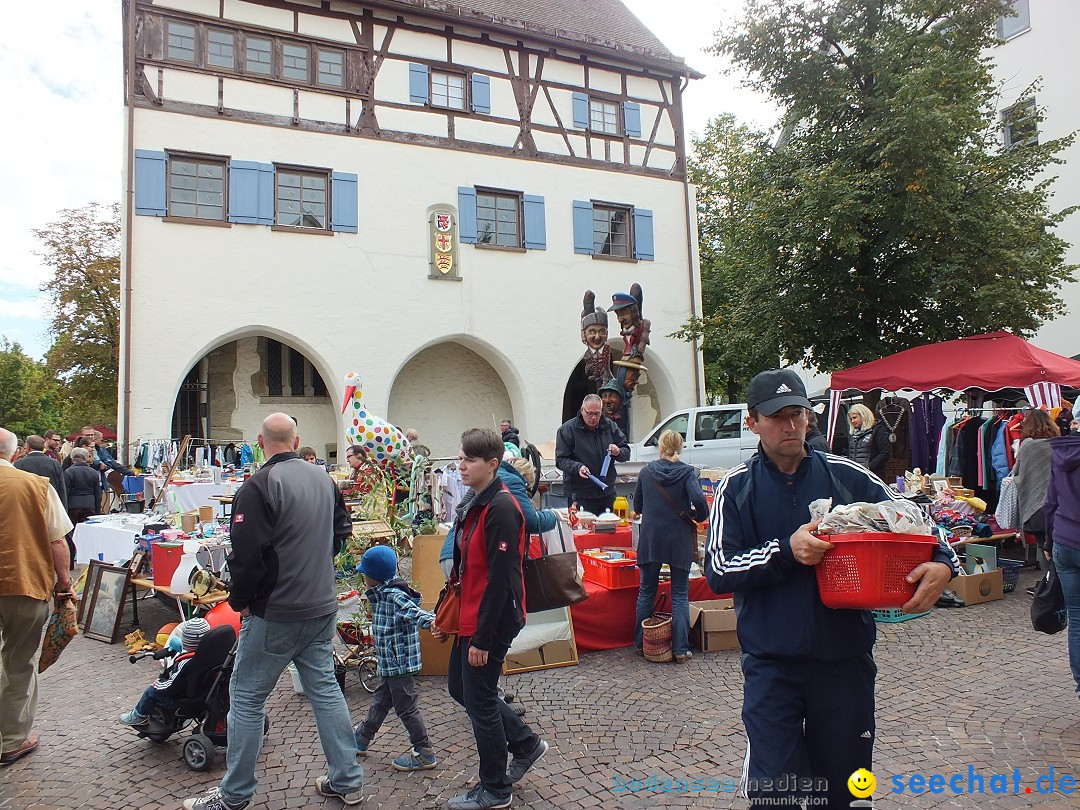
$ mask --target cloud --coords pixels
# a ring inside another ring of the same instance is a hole
[[[44,309],[48,302],[46,298],[23,300],[15,300],[0,298],[0,317],[42,321]]]

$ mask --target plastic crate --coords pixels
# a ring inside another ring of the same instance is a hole
[[[906,581],[907,575],[920,564],[930,561],[938,542],[936,536],[873,532],[827,535],[822,538],[834,544],[815,568],[821,600],[828,607],[838,609],[878,609],[899,607],[911,599],[917,586]]]
[[[1019,575],[1024,563],[1020,561],[1008,560],[999,558],[997,562],[1002,571],[1003,581],[1003,593],[1010,593],[1014,591],[1019,581]]]
[[[897,608],[888,608],[884,609],[877,609],[871,611],[876,621],[884,623],[897,623],[922,617],[928,615],[931,611],[916,613],[905,613]]]
[[[639,584],[640,573],[636,563],[636,555],[632,550],[625,548],[613,548],[609,550],[621,552],[625,557],[617,560],[606,560],[583,553],[578,554],[582,562],[584,579],[610,589],[638,588]]]

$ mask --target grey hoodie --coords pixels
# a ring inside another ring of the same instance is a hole
[[[1080,550],[1080,435],[1069,435],[1048,440],[1052,451],[1050,476],[1044,512],[1046,528],[1045,549],[1050,551],[1054,542]]]

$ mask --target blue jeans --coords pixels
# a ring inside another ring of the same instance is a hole
[[[1080,696],[1080,550],[1056,542],[1052,548],[1053,562],[1063,591],[1068,619],[1068,642],[1070,666],[1076,687],[1076,692]]]
[[[147,686],[135,707],[135,712],[147,718],[156,707],[164,709],[173,708],[177,705],[177,701],[164,693],[164,690],[158,690],[152,685]]]
[[[672,653],[676,655],[685,655],[689,650],[689,569],[671,568]],[[654,609],[660,574],[661,563],[640,563],[640,582],[636,608],[635,647],[642,648],[642,622],[650,616]]]
[[[234,671],[230,684],[231,705],[228,717],[228,768],[220,786],[220,794],[228,803],[239,803],[250,799],[256,788],[255,770],[264,734],[266,700],[287,665],[294,663],[314,714],[321,745],[329,766],[328,775],[331,788],[341,794],[356,791],[363,786],[363,770],[355,761],[356,749],[348,707],[334,675],[332,638],[335,632],[336,613],[313,619],[289,622],[271,621],[255,616],[243,617]]]

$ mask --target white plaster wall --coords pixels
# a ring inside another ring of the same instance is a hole
[[[589,79],[589,89],[611,93],[620,94],[622,90],[621,78],[621,74],[597,68],[591,65],[588,73]]]
[[[461,433],[472,427],[495,427],[498,421],[508,415],[513,419],[510,398],[505,385],[493,367],[481,356],[457,343],[445,343],[425,349],[409,360],[396,377],[389,399],[388,421],[403,429],[417,428],[422,443],[428,446],[434,457],[450,457],[458,454]]]
[[[676,161],[676,156],[674,152],[666,150],[654,148],[649,157],[648,166],[651,168],[670,170],[674,165]]]
[[[298,33],[335,41],[352,44],[356,44],[356,39],[348,20],[300,13],[298,17]]]
[[[155,6],[160,8],[191,12],[208,16],[218,16],[219,4],[218,0],[164,0],[164,2],[156,2]]]
[[[493,74],[490,79],[491,115],[512,119],[516,126],[520,118],[511,80],[507,78],[500,78]]]
[[[445,61],[447,57],[447,51],[446,38],[429,34],[397,29],[394,34],[391,49],[397,57],[410,56],[435,60]]]
[[[293,13],[285,8],[270,8],[249,3],[242,0],[224,0],[224,19],[245,23],[249,23],[283,31],[292,31],[293,25]],[[216,10],[212,13],[216,14]]]
[[[1080,30],[1080,4],[1070,0],[1030,0],[1030,30],[991,50],[990,55],[996,63],[994,73],[1001,86],[1000,109],[1008,108],[1031,82],[1041,77],[1042,88],[1036,93],[1036,101],[1046,116],[1040,125],[1039,139],[1042,143],[1080,129],[1080,108],[1077,104],[1077,76],[1080,72],[1080,53],[1076,46],[1076,32]],[[1062,288],[1060,292],[1068,307],[1066,314],[1043,326],[1032,340],[1039,347],[1068,356],[1080,354],[1080,283],[1075,281]],[[1051,167],[1051,174],[1059,177],[1052,187],[1054,195],[1050,202],[1053,211],[1080,204],[1080,143],[1075,143],[1059,154],[1065,164]],[[1056,234],[1072,245],[1066,256],[1067,263],[1080,264],[1080,215],[1072,214],[1056,230]]]
[[[455,125],[455,134],[458,139],[512,148],[520,131],[516,119],[513,125],[505,125],[463,117],[457,119]]]
[[[664,98],[657,80],[634,76],[627,76],[627,87],[628,95],[634,98],[659,102],[663,102]],[[669,85],[668,92],[668,97],[671,98],[672,92]]]
[[[293,113],[293,89],[226,78],[223,84],[223,105],[228,108],[291,117]]]
[[[163,94],[166,99],[216,107],[218,102],[218,81],[216,77],[177,70],[171,70],[165,69],[163,79]],[[156,88],[156,82],[151,86]]]
[[[134,216],[132,294],[132,434],[159,435],[167,431],[176,393],[186,370],[213,347],[229,340],[261,334],[275,337],[303,352],[323,376],[334,400],[348,371],[364,374],[366,400],[376,413],[386,413],[390,389],[406,359],[427,346],[455,340],[483,357],[497,372],[506,389],[515,419],[534,441],[552,440],[560,421],[564,382],[580,360],[579,320],[582,292],[591,287],[601,302],[636,281],[644,288],[644,313],[654,324],[647,362],[664,411],[695,400],[694,356],[689,344],[664,337],[687,319],[691,295],[682,184],[671,180],[362,139],[184,116],[142,108],[136,110],[136,147],[147,149],[180,149],[228,155],[238,159],[324,166],[360,174],[359,233],[319,236],[277,231],[261,226],[207,227],[164,222],[154,217]],[[427,207],[437,203],[456,204],[458,186],[490,182],[493,177],[502,185],[546,197],[547,249],[517,254],[460,246],[461,283],[428,279]],[[653,210],[656,262],[605,262],[573,253],[572,201],[591,197],[644,206]],[[161,325],[173,317],[179,292],[223,301],[251,302],[246,306],[197,307],[185,314],[184,328],[169,331],[168,352],[161,351]]]
[[[299,112],[301,118],[344,125],[347,121],[346,114],[346,99],[340,96],[308,91],[299,91]],[[359,111],[360,103],[356,102],[352,105]]]
[[[443,137],[448,137],[448,126],[447,119],[444,115],[431,113],[418,104],[416,111],[408,110],[384,108],[379,108],[377,115],[380,128],[384,130],[391,130]]]
[[[453,60],[455,64],[475,68],[495,74],[505,75],[507,72],[505,56],[501,50],[490,47],[469,42],[464,42],[455,40],[452,47]],[[516,71],[518,63],[515,56],[513,62]]]
[[[558,122],[553,111],[552,106],[549,102],[547,97],[542,88],[538,93],[533,106],[532,115],[532,119],[534,123],[542,124],[552,126],[557,126]],[[565,152],[565,145],[561,151]]]
[[[582,87],[584,83],[584,69],[582,65],[549,58],[544,62],[543,78],[552,81],[575,86]]]
[[[374,91],[375,99],[404,103],[410,103],[409,88],[409,62],[387,57],[383,62],[376,77]],[[418,109],[423,105],[417,104]]]
[[[320,457],[324,457],[325,447],[344,440],[343,436],[339,437],[337,411],[334,406],[337,392],[328,384],[329,400],[309,400],[291,397],[261,397],[252,392],[252,379],[260,370],[260,359],[258,354],[256,337],[247,337],[237,341],[237,359],[233,377],[236,405],[232,412],[231,423],[232,427],[241,431],[245,440],[255,441],[262,421],[268,414],[278,411],[287,413],[297,421],[301,444],[314,447]]]

